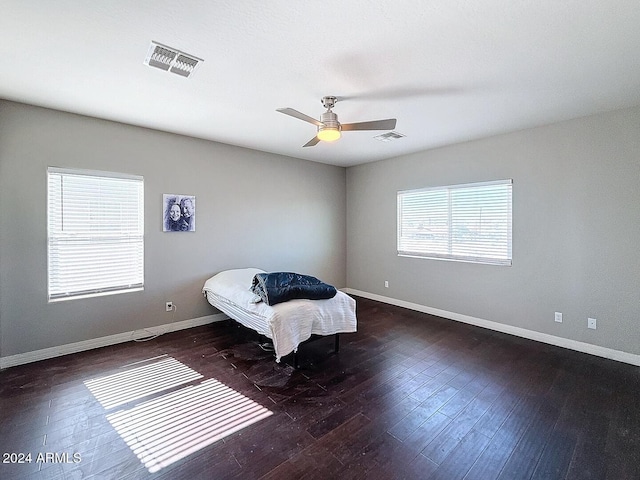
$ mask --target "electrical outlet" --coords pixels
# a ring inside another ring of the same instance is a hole
[[[562,323],[562,313],[560,312],[555,312],[555,322]]]
[[[173,309],[173,303],[169,301],[170,302],[166,302],[166,310],[167,312],[171,312]]]
[[[594,318],[588,318],[588,328],[590,329],[594,329],[594,331],[597,327],[596,323],[597,323],[596,319]]]
[[[389,282],[385,280],[384,284],[385,288],[389,288]]]

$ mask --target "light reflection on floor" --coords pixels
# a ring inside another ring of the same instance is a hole
[[[199,450],[272,414],[268,409],[212,378],[193,385],[193,381],[204,377],[170,356],[161,360],[117,374],[84,382],[101,404],[107,409],[183,384],[190,383],[172,391],[108,413],[106,417],[117,432],[149,471],[153,473]]]
[[[203,376],[175,359],[164,355],[160,360],[114,374],[83,382],[105,409],[109,409],[147,396],[174,387],[202,378]]]

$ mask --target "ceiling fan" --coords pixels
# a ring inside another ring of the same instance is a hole
[[[292,108],[279,108],[277,111],[313,124],[318,127],[318,134],[302,147],[307,147],[314,146],[321,141],[331,142],[340,139],[342,131],[357,130],[393,130],[396,125],[396,119],[388,119],[353,123],[341,124],[338,120],[337,115],[331,110],[335,105],[338,100],[336,96],[326,96],[321,99],[322,104],[328,110],[322,114],[319,121]]]

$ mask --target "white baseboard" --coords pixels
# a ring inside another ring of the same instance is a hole
[[[599,346],[552,335],[483,319],[438,309],[414,303],[349,288],[344,288],[345,293],[351,294],[378,301],[445,318],[528,339],[561,347],[638,366],[640,366],[640,355],[630,353]]]
[[[139,339],[203,325],[224,320],[229,318],[225,314],[219,313],[173,323],[132,331],[64,345],[4,357],[0,357],[0,369],[5,369],[10,367],[79,352]]]

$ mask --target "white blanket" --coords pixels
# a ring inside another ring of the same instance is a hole
[[[265,271],[254,268],[241,269],[224,271],[212,277],[205,282],[203,292],[210,303],[231,318],[273,340],[276,357],[276,361],[292,352],[297,350],[298,345],[309,338],[312,334],[321,335],[329,335],[355,332],[357,328],[355,309],[355,300],[339,290],[334,298],[323,300],[291,300],[271,307],[262,302],[254,303],[256,296],[249,290],[254,275]]]

